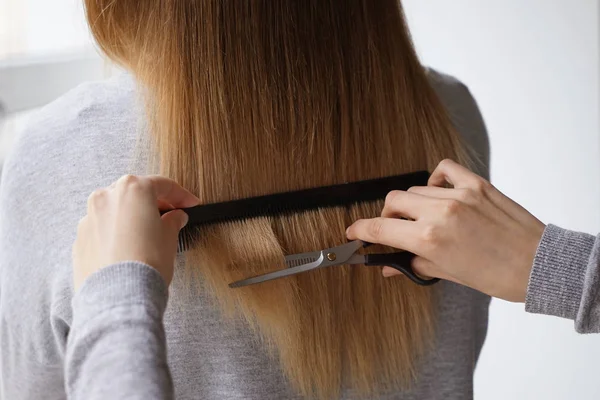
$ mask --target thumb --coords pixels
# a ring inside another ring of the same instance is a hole
[[[168,231],[169,236],[177,237],[180,231],[187,223],[189,218],[187,214],[182,210],[174,210],[164,214],[161,218],[165,227]]]

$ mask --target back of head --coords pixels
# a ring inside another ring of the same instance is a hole
[[[111,58],[131,70],[145,88],[151,132],[161,173],[175,179],[207,203],[394,175],[434,167],[443,157],[462,158],[459,140],[414,51],[398,0],[213,0],[191,1],[157,0],[86,0],[87,16],[98,43]],[[406,279],[382,279],[379,269],[343,266],[321,270],[231,291],[228,282],[282,267],[282,255],[338,245],[345,241],[344,229],[356,219],[379,215],[382,201],[345,208],[323,209],[290,216],[263,218],[203,228],[201,243],[187,255],[187,268],[200,273],[204,288],[214,295],[225,311],[243,315],[280,363],[291,383],[304,395],[325,398],[339,397],[343,386],[367,395],[408,385],[414,376],[417,362],[433,340],[434,289],[418,287]]]

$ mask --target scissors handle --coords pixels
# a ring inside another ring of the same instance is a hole
[[[424,279],[415,274],[411,266],[411,260],[416,256],[409,252],[395,252],[397,253],[377,254],[369,254],[365,255],[365,265],[370,266],[389,266],[401,272],[416,284],[424,286],[428,286],[436,283],[440,281],[440,278]]]

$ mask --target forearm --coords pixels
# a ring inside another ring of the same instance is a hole
[[[165,335],[162,320],[167,302],[167,286],[157,271],[143,264],[127,262],[110,266],[90,276],[73,299],[73,325],[68,337],[65,370],[67,396],[73,399],[173,399],[173,387],[167,363]]]
[[[556,226],[548,225],[543,235],[535,257],[529,283],[526,301],[526,308],[527,312],[558,316],[574,320],[576,330],[581,333],[600,333],[600,297],[598,293],[600,289],[600,235],[596,237],[587,234],[565,230]]]

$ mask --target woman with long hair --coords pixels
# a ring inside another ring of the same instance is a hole
[[[434,167],[444,158],[454,158],[486,175],[488,159],[487,136],[477,108],[464,84],[422,66],[413,48],[400,4],[395,0],[258,0],[146,1],[85,0],[87,17],[93,34],[104,54],[129,71],[113,80],[84,85],[44,108],[18,140],[5,168],[0,195],[0,275],[2,398],[64,398],[63,359],[72,318],[71,248],[78,219],[85,214],[87,194],[127,173],[158,173],[179,182],[204,204],[394,175]],[[282,267],[282,255],[335,246],[346,241],[345,230],[355,219],[375,217],[381,210],[384,200],[345,208],[321,209],[292,215],[267,217],[203,227],[198,243],[179,258],[164,319],[169,360],[177,399],[251,398],[258,399],[322,398],[441,399],[472,397],[473,370],[486,333],[488,297],[448,282],[422,288],[405,279],[384,279],[377,268],[347,266],[325,269],[234,290],[227,283]]]

